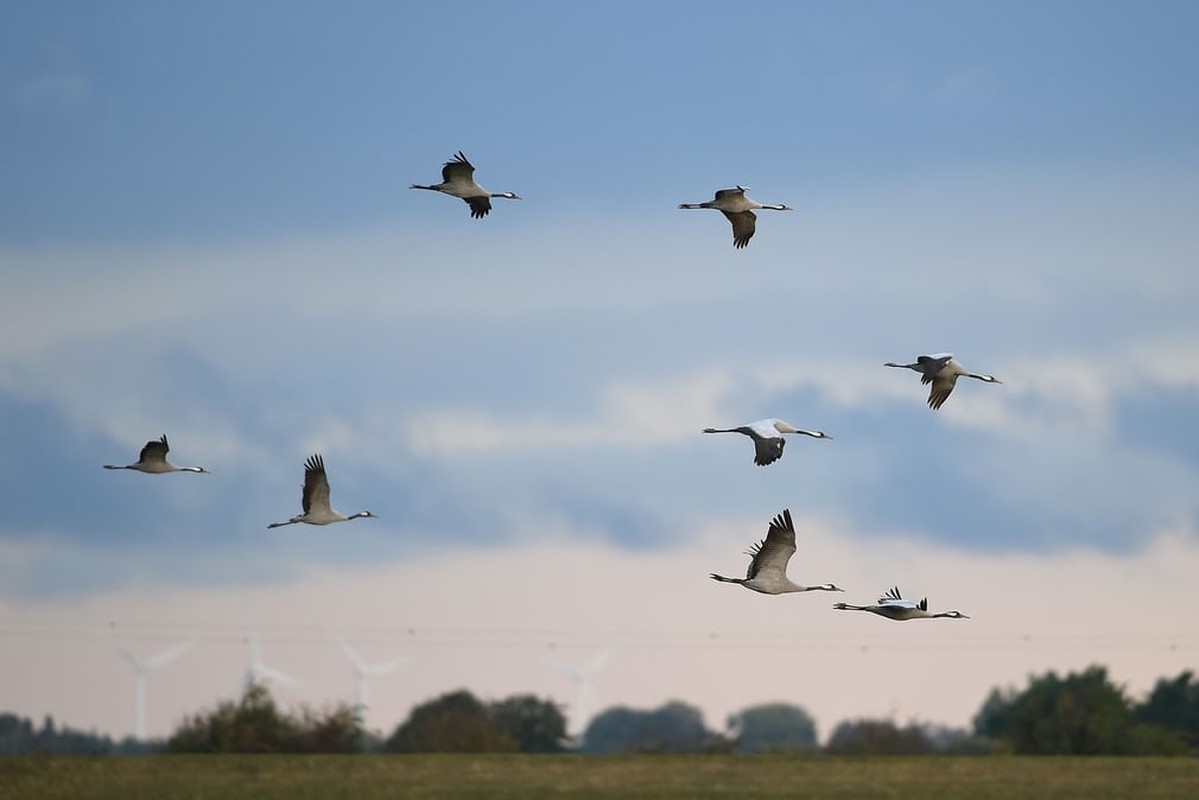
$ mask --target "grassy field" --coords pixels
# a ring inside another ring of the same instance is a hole
[[[924,757],[848,758],[824,757],[641,756],[633,757],[423,755],[417,756],[168,756],[146,757],[0,757],[0,798],[119,800],[270,798],[531,798],[562,796],[585,798],[927,798],[1055,798],[1199,798],[1199,758]]]

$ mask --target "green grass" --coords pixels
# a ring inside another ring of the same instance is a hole
[[[622,757],[486,755],[417,755],[413,756],[272,756],[0,757],[0,796],[6,800],[76,798],[127,800],[181,798],[200,800],[336,798],[534,798],[564,796],[584,798],[891,798],[906,800],[929,798],[1053,798],[1057,800],[1073,798],[1199,798],[1199,758],[893,757],[869,758],[823,757],[646,756]]]

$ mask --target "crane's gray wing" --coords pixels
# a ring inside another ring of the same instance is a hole
[[[313,505],[329,506],[329,487],[322,455],[317,454],[310,457],[305,464],[305,478],[302,493],[302,508],[304,514],[308,514]]]
[[[789,509],[785,510],[773,519],[764,540],[756,545],[751,554],[753,558],[747,578],[751,578],[765,571],[775,571],[781,576],[785,575],[788,562],[796,550],[795,533]]]
[[[721,211],[732,224],[733,231],[734,247],[738,249],[745,247],[753,236],[756,228],[756,216],[751,210],[737,212]]]
[[[952,355],[934,356],[921,355],[917,357],[917,363],[922,369],[921,381],[923,385],[931,382],[939,371],[945,367],[952,358]]]
[[[785,441],[783,437],[778,437],[764,438],[754,437],[755,449],[755,464],[762,466],[768,465],[776,461],[782,456],[785,445]]]
[[[479,219],[484,218],[491,210],[492,206],[489,197],[484,196],[463,198],[466,203],[470,206],[472,218]]]
[[[473,173],[475,168],[460,150],[451,160],[444,163],[442,173],[443,181],[447,183],[453,183],[460,180],[470,182],[473,178]]]
[[[933,379],[927,403],[931,409],[939,409],[951,394],[956,383],[957,375],[950,372],[950,374],[939,374]]]
[[[151,461],[165,461],[167,453],[169,452],[169,447],[166,435],[164,433],[159,440],[152,440],[146,443],[139,453],[139,462],[143,463]]]

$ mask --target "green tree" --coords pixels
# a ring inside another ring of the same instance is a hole
[[[1013,688],[1003,689],[993,688],[972,721],[975,734],[995,740],[1005,738],[1011,721],[1012,711],[1020,692]]]
[[[516,695],[490,705],[490,712],[496,726],[501,733],[516,742],[519,750],[526,753],[551,753],[563,751],[567,737],[565,717],[560,707],[551,701],[543,701],[532,695]]]
[[[705,752],[721,747],[724,740],[705,728],[701,713],[697,708],[678,701],[673,701],[651,711],[640,711],[622,707],[609,709],[594,718],[583,735],[582,751],[594,754],[629,753],[670,753]]]
[[[1092,666],[1080,673],[1071,673],[1062,679],[1051,671],[1042,676],[1030,677],[1028,686],[1023,692],[1006,694],[993,691],[975,718],[976,733],[1004,739],[1014,752],[1024,754],[1092,755],[1129,753],[1134,749],[1131,735],[1132,720],[1129,704],[1122,689],[1109,681],[1104,667]]]
[[[860,719],[840,722],[834,730],[826,747],[828,753],[836,755],[908,755],[933,753],[934,748],[923,730],[914,723],[902,728],[889,720]]]
[[[1016,752],[1024,753],[1079,755],[1118,754],[1128,752],[1128,732],[1131,722],[1129,705],[1121,688],[1114,685],[1108,680],[1106,668],[1092,665],[1082,673],[1071,673],[1060,679],[1052,671],[1039,679],[1034,679],[1015,705],[1010,725]]]
[[[31,752],[32,745],[34,738],[34,731],[32,723],[29,719],[19,717],[11,713],[0,714],[0,754],[8,755]]]
[[[638,735],[646,712],[622,706],[607,709],[594,717],[588,725],[582,736],[581,751],[591,754],[612,754],[630,752],[637,752]]]
[[[695,707],[680,701],[671,701],[650,712],[647,729],[651,736],[649,751],[654,752],[678,753],[689,752],[704,752],[715,745],[717,737],[705,727],[701,710]]]
[[[1127,753],[1135,755],[1180,756],[1191,754],[1193,750],[1181,732],[1161,726],[1143,723],[1135,723],[1129,727]]]
[[[167,742],[167,751],[177,753],[307,753],[324,752],[347,753],[360,751],[362,731],[354,712],[346,705],[342,704],[324,712],[303,708],[298,715],[290,715],[280,710],[267,689],[260,685],[250,685],[238,701],[223,701],[211,710],[196,714],[184,720]]]
[[[919,724],[920,730],[934,753],[948,755],[988,755],[996,752],[996,740],[974,734],[969,730],[928,723]]]
[[[58,754],[103,754],[113,752],[116,747],[111,738],[92,732],[84,732],[65,727],[56,726],[52,717],[47,714],[40,729],[35,728],[32,720],[4,712],[0,717],[0,754],[24,754],[35,753]],[[153,745],[146,744],[147,749]]]
[[[359,715],[347,704],[341,703],[322,712],[318,712],[308,708],[301,709],[300,716],[295,722],[299,732],[299,752],[314,753],[355,753],[363,751],[365,733]]]
[[[751,707],[729,717],[728,726],[735,741],[735,753],[756,753],[776,751],[805,752],[817,749],[817,734],[815,722],[805,710],[797,706],[783,703],[771,703]]]
[[[198,713],[187,718],[171,736],[167,744],[167,751],[177,753],[279,753],[298,750],[299,731],[293,721],[280,711],[265,686],[255,684],[248,687],[238,701],[223,701],[210,711]]]
[[[518,749],[517,741],[500,730],[486,706],[467,690],[459,690],[446,694],[414,708],[406,721],[399,725],[385,744],[385,749],[391,752],[513,752]]]
[[[1138,722],[1172,731],[1189,749],[1199,748],[1199,685],[1192,671],[1186,670],[1174,679],[1160,678],[1145,701],[1134,709],[1134,717]]]

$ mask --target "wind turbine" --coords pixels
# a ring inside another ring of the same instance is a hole
[[[369,694],[369,678],[391,673],[407,662],[408,658],[400,658],[373,664],[366,663],[356,651],[343,640],[337,637],[333,637],[352,665],[356,678],[356,687],[354,707],[355,713],[362,718],[367,707]]]
[[[262,660],[259,638],[256,630],[251,629],[246,639],[250,650],[250,661],[243,680],[243,692],[255,685],[265,685],[271,681],[292,686],[300,686],[301,682],[295,678],[277,669],[267,666]]]
[[[100,636],[134,668],[135,674],[134,697],[134,719],[135,723],[134,738],[143,742],[146,738],[146,684],[149,671],[169,663],[194,647],[194,641],[183,641],[145,658],[139,656],[104,633],[97,632],[96,635]]]
[[[581,666],[555,661],[550,662],[552,666],[571,677],[577,683],[577,693],[573,716],[575,717],[576,737],[582,736],[593,712],[595,701],[595,677],[612,655],[612,647],[605,647],[594,655],[589,662]]]

